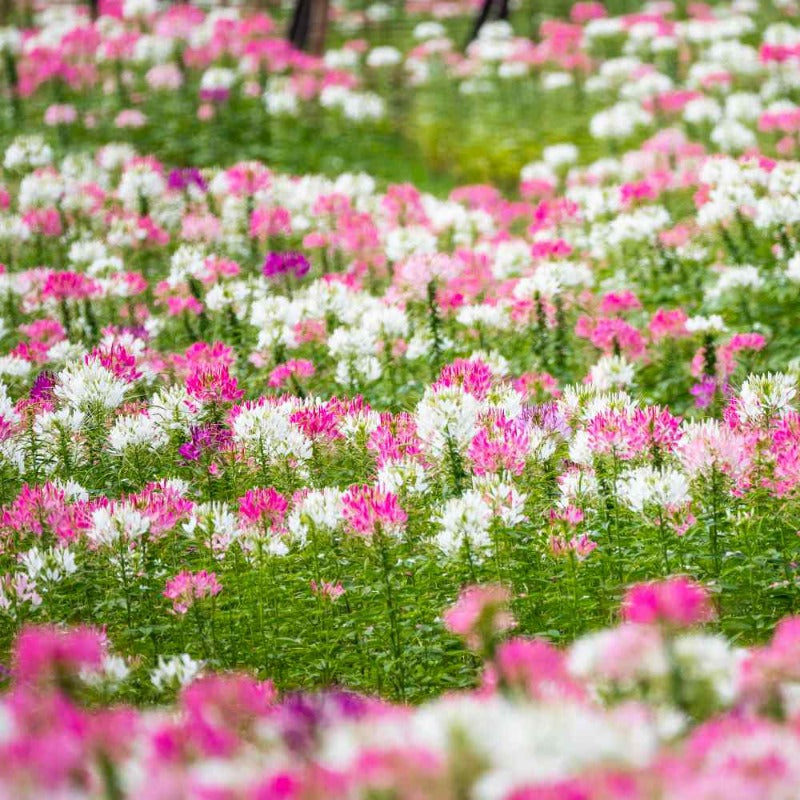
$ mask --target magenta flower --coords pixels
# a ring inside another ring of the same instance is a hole
[[[707,590],[690,579],[682,576],[677,576],[665,580],[634,585],[627,591],[622,604],[622,614],[625,621],[646,624],[660,624],[671,627],[681,628],[708,621],[714,617],[714,612]]]
[[[468,449],[469,458],[477,475],[483,475],[504,470],[515,476],[521,475],[524,470],[529,447],[529,438],[524,423],[517,419],[507,420],[502,412],[487,415],[482,427],[474,437]]]
[[[492,667],[486,677],[500,681],[507,687],[520,691],[529,697],[538,700],[565,698],[582,699],[585,695],[585,691],[569,674],[564,653],[548,642],[540,639],[513,638],[502,643],[498,647]]]
[[[445,387],[459,386],[465,393],[473,395],[477,400],[485,400],[492,386],[493,378],[491,368],[481,360],[475,360],[458,359],[442,368],[439,378],[432,386],[433,390]]]
[[[310,587],[313,594],[325,600],[335,601],[345,593],[345,590],[341,583],[333,583],[322,580],[319,584],[314,580],[310,580]]]
[[[286,235],[291,234],[291,216],[289,211],[282,207],[259,207],[254,210],[250,218],[250,236],[255,238],[264,239],[271,236]]]
[[[288,507],[288,501],[272,487],[248,490],[239,500],[239,518],[245,525],[256,525],[270,529],[281,526]]]
[[[284,386],[292,378],[304,378],[313,376],[315,372],[314,362],[304,359],[297,360],[291,360],[277,366],[271,372],[268,379],[268,386],[273,387]]]
[[[512,598],[508,589],[498,584],[470,586],[462,590],[455,604],[443,613],[442,618],[446,629],[463,638],[471,649],[478,650],[490,643],[496,635],[514,627],[516,623],[514,617],[506,607]]]
[[[380,425],[372,431],[367,442],[367,448],[375,453],[377,461],[379,467],[390,461],[399,461],[406,457],[412,457],[420,455],[422,445],[417,433],[415,417],[405,411],[394,415],[390,413],[382,413]]]
[[[103,653],[103,636],[98,630],[87,627],[77,627],[65,631],[51,626],[26,627],[17,638],[15,649],[14,664],[17,680],[24,682],[39,682],[51,680],[59,681],[70,675],[76,674],[84,667],[95,668],[100,665]]]
[[[55,373],[49,370],[42,370],[32,383],[28,398],[35,403],[39,402],[50,403],[54,398],[54,391],[56,384],[56,377]]]
[[[690,394],[695,397],[695,404],[697,408],[708,408],[712,403],[717,392],[718,388],[715,378],[708,376],[702,376],[702,379],[690,389]]]
[[[168,176],[167,182],[170,189],[179,190],[185,190],[192,186],[196,187],[202,191],[206,191],[207,185],[199,169],[195,168],[182,168],[172,170]]]
[[[386,492],[379,488],[367,485],[353,485],[342,495],[343,513],[347,526],[351,532],[367,538],[373,536],[379,530],[385,533],[399,533],[407,520],[407,515],[400,505],[397,496],[390,492]]]
[[[192,371],[186,381],[186,389],[188,394],[204,403],[219,404],[239,400],[245,392],[239,389],[236,378],[230,375],[228,367],[224,365],[200,365]]]
[[[242,743],[256,734],[255,728],[274,711],[277,693],[272,681],[259,681],[245,675],[208,675],[194,681],[183,689],[180,696],[180,707],[185,717],[186,730],[190,731],[193,742],[205,757],[232,757]]]
[[[184,615],[193,605],[195,601],[218,595],[222,589],[215,573],[208,573],[205,569],[195,573],[183,571],[167,581],[163,596],[173,601],[173,613]]]
[[[311,265],[308,259],[302,253],[295,251],[289,251],[285,252],[269,252],[262,268],[262,272],[266,278],[274,278],[286,275],[293,276],[298,279],[304,277],[310,270]]]
[[[777,624],[771,643],[751,649],[741,665],[739,676],[739,686],[745,696],[760,705],[766,706],[771,702],[783,702],[781,695],[781,687],[787,685],[796,685],[800,680],[800,617],[785,617]]]
[[[103,348],[95,348],[90,354],[86,355],[84,359],[87,364],[96,359],[102,366],[117,377],[129,383],[134,381],[141,377],[142,373],[136,368],[136,358],[132,355],[121,344],[114,344],[109,347]]]
[[[206,450],[215,453],[224,449],[232,442],[232,434],[230,429],[221,423],[209,423],[192,427],[190,431],[191,439],[178,447],[178,452],[185,461],[190,462],[197,461]]]
[[[220,87],[216,88],[205,88],[200,90],[200,99],[205,102],[220,104],[225,103],[229,98],[231,93],[229,89]]]
[[[52,298],[58,301],[74,299],[74,300],[88,298],[99,290],[98,284],[89,276],[73,272],[59,272],[53,271],[48,274],[42,290],[42,296],[46,298]]]

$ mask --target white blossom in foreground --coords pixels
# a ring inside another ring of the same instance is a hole
[[[88,411],[98,408],[110,410],[122,404],[129,386],[108,370],[96,359],[91,359],[87,362],[73,362],[58,374],[55,390],[56,396],[75,409],[82,411]]]

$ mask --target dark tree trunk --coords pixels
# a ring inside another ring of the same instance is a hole
[[[290,25],[287,38],[292,45],[298,49],[304,49],[308,34],[310,10],[310,0],[296,0]]]
[[[308,51],[319,55],[324,51],[328,19],[329,0],[296,0],[287,37],[289,41],[295,48]]]
[[[509,0],[483,0],[482,6],[476,17],[468,39],[465,46],[467,46],[477,37],[482,27],[489,19],[508,20],[509,16]]]
[[[329,0],[310,0],[311,6],[309,30],[308,47],[309,51],[317,55],[321,55],[324,51],[328,22]]]

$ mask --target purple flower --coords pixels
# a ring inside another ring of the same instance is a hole
[[[545,403],[543,404],[525,406],[522,411],[521,419],[524,423],[534,425],[542,428],[550,432],[556,432],[565,437],[569,436],[570,430],[569,426],[563,414],[555,403]]]
[[[302,253],[295,251],[289,251],[285,252],[270,252],[267,256],[262,271],[265,277],[270,278],[290,274],[294,274],[295,277],[299,279],[305,276],[309,271],[311,266],[309,261]]]
[[[207,185],[199,169],[195,168],[183,168],[181,169],[175,169],[170,172],[168,178],[168,185],[170,189],[177,190],[184,190],[193,185],[198,187],[202,191],[206,191]]]
[[[178,451],[182,458],[187,462],[193,462],[198,460],[202,452],[201,448],[195,443],[190,441],[183,444],[179,447]]]
[[[44,370],[37,376],[32,385],[29,394],[30,400],[36,402],[49,401],[53,399],[53,392],[56,382],[56,378],[53,372],[48,370]]]
[[[150,336],[147,330],[144,326],[138,325],[136,326],[122,326],[118,329],[121,334],[129,334],[139,339],[146,340],[150,338]]]
[[[278,719],[283,738],[287,747],[295,753],[301,754],[309,752],[318,739],[321,730],[344,719],[361,719],[370,713],[375,707],[374,701],[353,692],[336,689],[317,693],[291,692],[286,694],[279,710]]]
[[[280,710],[280,720],[283,737],[287,747],[297,753],[307,752],[312,748],[317,737],[317,732],[323,721],[323,706],[320,697],[299,692],[295,692],[286,696]]]
[[[232,434],[229,428],[220,423],[210,423],[191,427],[191,439],[180,446],[178,451],[182,458],[187,462],[197,461],[206,450],[218,451],[226,447],[232,441]]]
[[[338,714],[347,719],[359,719],[365,716],[374,706],[373,702],[362,695],[346,690],[335,689],[327,692],[326,695],[327,701],[336,708]]]
[[[205,102],[209,102],[219,104],[226,102],[230,96],[230,90],[226,88],[215,88],[213,89],[201,89],[200,94],[200,99]]]
[[[690,392],[695,398],[695,405],[699,408],[706,408],[710,406],[713,400],[717,390],[717,385],[715,379],[709,376],[703,376],[700,381],[691,388]]]

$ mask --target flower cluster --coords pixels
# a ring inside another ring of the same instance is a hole
[[[177,614],[185,614],[194,605],[195,601],[208,597],[214,597],[223,589],[215,574],[203,570],[196,573],[182,572],[167,581],[166,587],[163,593],[166,598],[172,601],[173,611]]]
[[[506,20],[486,23],[466,49],[458,37],[474,5],[464,0],[337,6],[330,24],[340,45],[317,56],[297,51],[282,39],[283,12],[132,0],[100,0],[95,20],[81,6],[12,9],[14,25],[0,29],[0,88],[8,101],[0,118],[0,689],[0,797],[280,800],[359,798],[506,800],[794,797],[800,778],[800,622],[800,367],[796,296],[800,282],[800,31],[793,2],[654,3],[617,15],[620,2],[581,2],[542,22],[534,39]]]
[[[671,615],[677,606],[694,607],[677,628],[664,628],[657,619],[630,620],[579,639],[563,650],[539,639],[515,638],[499,641],[484,663],[481,686],[409,708],[342,691],[279,694],[272,683],[237,674],[214,674],[185,656],[162,661],[152,675],[153,684],[177,686],[178,696],[171,713],[118,706],[93,708],[93,691],[126,682],[130,668],[111,651],[102,633],[95,629],[25,628],[15,643],[11,686],[0,702],[6,728],[0,748],[0,787],[22,800],[39,796],[106,797],[134,798],[233,796],[247,800],[369,798],[380,792],[400,798],[450,798],[454,793],[491,800],[529,800],[533,798],[609,798],[689,797],[709,800],[733,784],[741,797],[788,797],[797,784],[797,653],[800,637],[797,617],[785,618],[770,643],[747,650],[692,625],[705,619],[696,606],[709,601],[703,588],[683,579],[632,588],[625,607]],[[488,624],[490,609],[511,599],[499,586],[474,586],[444,615],[450,628],[473,631],[477,613],[496,634],[507,623]]]

